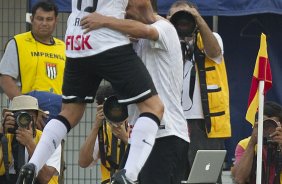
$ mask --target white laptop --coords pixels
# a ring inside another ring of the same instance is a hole
[[[188,184],[197,183],[217,183],[218,178],[220,173],[221,172],[223,163],[225,159],[226,154],[226,150],[198,150],[194,161],[187,181],[182,181],[182,183],[190,183]]]

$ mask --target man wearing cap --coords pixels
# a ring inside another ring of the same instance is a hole
[[[282,130],[281,126],[282,118],[282,106],[272,101],[269,101],[264,103],[264,110],[263,133],[264,141],[262,155],[262,179],[261,183],[278,184],[282,184],[282,157],[281,153],[282,139]],[[247,183],[252,184],[259,183],[256,180],[256,164],[257,158],[256,154],[257,144],[257,123],[254,124],[252,135],[240,141],[237,146],[235,152],[235,160],[234,165],[231,170],[232,175],[236,183],[241,184]]]
[[[23,158],[25,159],[24,163],[31,157],[39,140],[41,136],[42,132],[35,127],[35,123],[39,112],[46,114],[47,112],[42,111],[38,106],[38,102],[36,98],[30,96],[24,95],[19,95],[21,96],[14,97],[10,104],[9,108],[3,110],[3,119],[2,123],[0,127],[1,146],[0,155],[0,184],[11,184],[16,183],[17,176],[20,169],[19,163],[20,155],[18,157],[18,152],[21,146],[24,146]],[[58,184],[58,175],[60,170],[61,148],[60,145],[52,156],[40,171],[36,179],[40,183]]]
[[[231,136],[231,132],[229,106],[229,93],[226,70],[223,55],[223,45],[221,37],[216,33],[212,32],[205,21],[198,12],[196,6],[189,1],[181,0],[173,3],[168,13],[167,18],[172,22],[176,29],[181,43],[183,59],[184,61],[184,78],[182,98],[182,105],[186,119],[188,123],[191,142],[189,148],[189,153],[188,155],[190,168],[192,166],[197,150],[214,149],[224,149],[224,138],[227,138]],[[187,173],[187,178],[189,173]]]

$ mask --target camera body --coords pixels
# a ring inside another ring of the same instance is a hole
[[[270,136],[275,130],[278,126],[278,125],[276,121],[272,119],[265,119],[263,122],[263,145],[269,145],[276,146],[277,144],[277,143],[273,141],[272,137]]]
[[[271,137],[269,136],[264,136],[263,139],[263,145],[271,146],[269,145],[273,146],[277,146],[279,144],[277,142],[273,141]]]
[[[8,129],[8,133],[10,133],[15,134],[15,133],[19,126],[20,127],[25,128],[29,127],[29,126],[32,121],[32,117],[28,112],[24,111],[16,111],[18,112],[14,112],[13,118],[14,116],[15,120],[16,123],[14,128],[10,128]]]

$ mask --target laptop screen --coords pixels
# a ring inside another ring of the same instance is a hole
[[[223,163],[225,159],[226,154],[226,150],[198,150],[191,169],[189,176],[187,181],[181,183],[217,183],[218,178],[220,173],[221,173]]]

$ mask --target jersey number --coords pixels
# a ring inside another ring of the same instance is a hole
[[[95,12],[97,8],[98,0],[93,0],[93,6],[89,6],[84,9],[83,11],[85,12],[89,12],[90,13]],[[77,0],[77,8],[80,12],[81,11],[82,1],[83,0]]]

